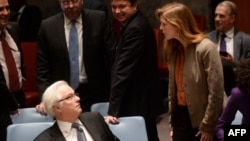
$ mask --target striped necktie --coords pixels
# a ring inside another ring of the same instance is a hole
[[[87,141],[86,137],[83,130],[80,126],[79,124],[75,123],[73,123],[72,126],[73,129],[74,127],[77,131],[77,140],[80,141]]]

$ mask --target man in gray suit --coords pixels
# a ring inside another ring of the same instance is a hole
[[[79,82],[74,89],[78,92],[81,99],[80,103],[83,109],[83,112],[90,111],[90,106],[94,103],[108,101],[110,84],[110,70],[113,53],[113,48],[114,34],[112,30],[110,22],[103,11],[86,9],[83,8],[83,0],[60,0],[60,2],[63,12],[60,13],[42,21],[38,35],[37,73],[37,78],[39,93],[42,94],[47,87],[54,82],[60,80],[64,80],[72,86],[70,82],[72,79],[72,70],[70,56],[69,49],[71,48],[70,41],[70,32],[74,22],[77,32],[78,40],[77,44],[78,54],[75,55],[79,62],[77,64],[79,65],[78,69],[79,73],[77,79]],[[46,112],[42,104],[37,105],[37,109],[42,113]]]
[[[208,35],[213,42],[218,43],[218,51],[220,51],[221,55],[221,59],[223,64],[224,82],[224,86],[226,94],[229,96],[231,92],[232,88],[236,86],[233,69],[234,64],[238,62],[238,61],[242,59],[249,58],[250,56],[249,49],[250,51],[250,37],[248,34],[238,31],[234,26],[237,13],[237,8],[235,4],[233,2],[229,1],[222,1],[222,2],[218,4],[215,10],[215,24],[216,30],[212,31],[213,32],[208,33]],[[220,49],[220,44],[224,41],[221,41],[221,35],[224,35],[223,34],[227,37],[223,38],[226,43],[226,50],[224,50],[224,54],[222,53]]]
[[[86,112],[81,114],[82,110],[80,106],[80,99],[75,93],[73,89],[64,81],[57,81],[51,85],[47,88],[43,95],[43,102],[48,114],[56,118],[56,122],[52,126],[41,133],[36,137],[36,141],[66,141],[78,140],[77,134],[79,134],[77,130],[75,129],[74,125],[78,125],[78,131],[80,127],[80,132],[84,133],[83,138],[86,138],[86,141],[120,141],[112,133],[108,126],[105,122],[103,117],[98,113],[90,112]]]

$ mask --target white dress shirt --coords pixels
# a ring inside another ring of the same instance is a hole
[[[80,15],[78,19],[77,19],[75,24],[77,29],[78,34],[79,50],[79,67],[80,77],[79,75],[80,79],[80,83],[86,83],[88,82],[86,73],[84,64],[83,55],[83,33],[82,20],[82,16]],[[66,39],[68,49],[69,47],[69,34],[71,26],[71,20],[69,19],[64,15],[64,24]]]
[[[21,81],[22,82],[21,65],[21,58],[20,54],[21,55],[15,42],[10,35],[6,29],[5,29],[2,31],[0,31],[0,36],[3,31],[5,34],[5,38],[7,42],[11,49],[11,51],[13,55],[14,59],[16,63],[18,72],[19,80],[20,88],[22,85]],[[2,47],[2,42],[0,41],[1,45],[0,43],[0,61],[1,65],[8,88],[9,88],[9,83],[8,70]]]
[[[232,28],[232,29],[228,31],[225,33],[224,34],[226,35],[225,39],[226,45],[226,49],[228,50],[226,50],[234,59],[234,28]],[[220,50],[220,46],[221,36],[219,36],[218,51]]]
[[[64,138],[65,136],[66,141],[77,141],[77,130],[74,128],[72,128],[72,123],[62,121],[58,120],[57,119],[57,123],[60,129],[63,134]],[[80,121],[79,119],[74,123],[78,123],[83,130],[86,137],[87,141],[94,141],[92,137],[85,127],[84,126]]]

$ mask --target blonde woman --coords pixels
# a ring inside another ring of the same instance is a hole
[[[190,10],[185,5],[175,2],[167,4],[156,10],[156,15],[160,22],[160,28],[165,37],[165,48],[168,56],[169,66],[169,111],[171,131],[171,135],[174,141],[212,141],[214,136],[215,126],[222,109],[223,99],[224,94],[222,66],[218,52],[215,44],[207,38],[207,36],[198,29],[194,18]]]

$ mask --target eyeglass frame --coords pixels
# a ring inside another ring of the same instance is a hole
[[[75,94],[71,94],[64,98],[57,101],[55,102],[58,103],[59,103],[63,101],[67,100],[71,101],[72,100],[76,97],[79,97],[79,93],[73,93]]]

